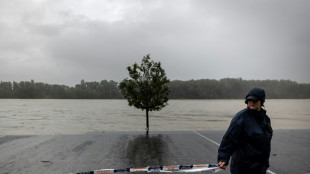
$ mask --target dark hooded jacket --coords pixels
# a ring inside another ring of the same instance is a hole
[[[222,140],[221,144],[218,151],[218,161],[224,161],[228,165],[231,155],[232,157],[230,168],[232,174],[265,174],[266,170],[269,166],[269,160],[272,134],[272,130],[269,117],[266,114],[266,112],[263,108],[259,111],[253,110],[246,108],[235,115],[235,116],[232,120],[230,125]]]

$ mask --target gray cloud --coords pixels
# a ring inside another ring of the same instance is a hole
[[[241,77],[245,79],[288,79],[304,83],[310,83],[308,66],[310,62],[309,52],[310,37],[308,33],[310,26],[308,8],[310,4],[307,0],[289,1],[253,1],[239,0],[233,2],[229,1],[181,0],[159,1],[118,0],[114,1],[105,0],[79,1],[70,0],[60,1],[44,1],[36,0],[24,2],[20,0],[0,1],[0,80],[7,81],[31,80],[72,85],[78,83],[81,79],[98,81],[105,79],[119,81],[128,76],[126,71],[126,67],[140,61],[143,56],[150,53],[153,60],[161,62],[171,80],[178,79],[182,80],[208,78],[218,79],[228,77],[234,78]]]

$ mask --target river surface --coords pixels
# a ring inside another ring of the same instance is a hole
[[[145,117],[145,112],[129,106],[126,100],[69,100],[39,99],[35,100],[29,99],[0,99],[0,135],[45,135],[68,134],[81,134],[93,132],[106,132],[145,131],[146,120]],[[233,116],[240,110],[246,107],[244,100],[169,100],[169,105],[164,108],[160,111],[154,111],[149,113],[150,117],[150,131],[179,131],[202,130],[226,130]],[[291,99],[289,100],[281,100],[271,99],[266,101],[265,108],[270,118],[274,129],[310,129],[310,99],[300,100]]]

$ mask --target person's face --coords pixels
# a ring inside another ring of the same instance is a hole
[[[255,110],[260,111],[261,107],[261,102],[259,101],[253,102],[255,101],[249,100],[247,105],[248,105],[249,108]]]

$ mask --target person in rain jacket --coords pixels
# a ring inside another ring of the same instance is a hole
[[[228,129],[223,137],[221,144],[218,150],[218,160],[220,168],[225,169],[229,163],[231,157],[231,161],[230,168],[231,174],[265,174],[269,167],[269,159],[271,147],[271,140],[273,131],[271,127],[270,118],[266,115],[266,111],[262,107],[265,101],[265,91],[260,88],[252,88],[248,93],[245,98],[245,103],[247,104],[247,108],[244,109],[237,113],[232,120]]]

